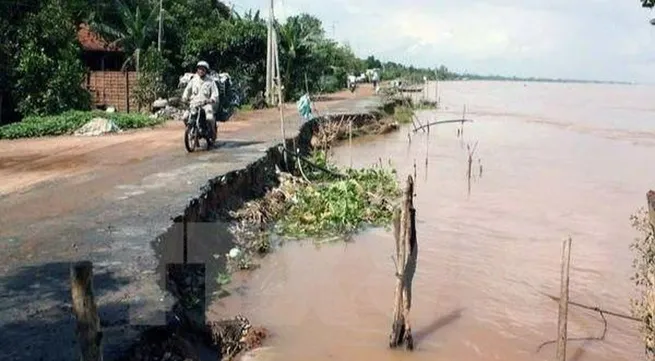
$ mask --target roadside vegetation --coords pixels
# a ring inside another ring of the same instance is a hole
[[[632,311],[634,317],[642,320],[640,328],[647,356],[649,360],[655,360],[655,237],[654,230],[649,221],[648,211],[643,208],[630,217],[633,228],[638,232],[639,235],[630,246],[635,254],[634,263],[634,269],[635,273],[633,279],[638,291],[638,296],[633,300]]]
[[[162,123],[163,118],[151,118],[147,115],[138,113],[108,113],[100,111],[68,111],[58,115],[48,116],[32,116],[26,117],[23,121],[10,124],[0,127],[0,139],[13,139],[33,137],[54,136],[71,134],[75,131],[94,118],[99,117],[111,120],[121,130],[149,127]]]
[[[57,115],[70,110],[88,110],[92,108],[91,98],[85,87],[86,68],[76,34],[80,24],[88,24],[109,43],[120,47],[124,52],[122,63],[123,70],[138,71],[137,87],[131,94],[142,109],[147,109],[155,98],[177,95],[178,76],[193,70],[199,59],[207,60],[214,70],[230,72],[243,105],[253,103],[265,88],[267,33],[267,20],[257,11],[233,9],[221,1],[201,0],[172,0],[163,2],[163,35],[161,52],[157,50],[159,2],[151,0],[113,0],[99,3],[82,0],[26,0],[19,3],[8,1],[0,2],[0,30],[4,36],[0,47],[0,125],[35,116]],[[296,99],[307,91],[313,94],[333,92],[345,87],[347,73],[359,74],[370,68],[381,68],[383,79],[405,78],[418,80],[424,77],[448,76],[448,72],[410,67],[391,62],[384,63],[372,56],[360,60],[348,45],[341,44],[326,36],[321,20],[309,14],[299,14],[273,24],[279,35],[281,73],[287,101]]]
[[[414,111],[412,107],[406,105],[402,105],[395,108],[395,111],[393,116],[396,121],[401,124],[408,124],[412,122],[412,119],[414,115]]]
[[[393,207],[391,202],[401,193],[395,175],[395,170],[376,165],[368,168],[358,169],[342,169],[329,162],[324,151],[316,151],[309,160],[315,164],[332,172],[330,173],[319,170],[303,172],[306,178],[304,182],[298,182],[289,206],[283,213],[274,230],[276,234],[289,238],[311,238],[340,237],[348,235],[366,226],[386,226],[391,220]]]

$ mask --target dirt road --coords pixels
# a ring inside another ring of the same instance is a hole
[[[70,314],[68,276],[69,261],[86,259],[94,262],[94,281],[105,332],[114,352],[119,352],[121,344],[132,336],[121,326],[162,323],[167,300],[155,281],[155,271],[161,259],[154,249],[160,235],[171,225],[171,218],[183,213],[190,199],[197,197],[208,180],[236,169],[241,169],[261,157],[266,150],[280,141],[280,120],[278,108],[236,114],[230,121],[220,124],[217,147],[210,151],[186,152],[183,145],[183,124],[171,122],[157,128],[99,137],[58,137],[9,141],[0,141],[0,275],[0,354],[2,360],[69,360],[73,358],[73,326]],[[365,85],[354,94],[344,92],[331,95],[328,100],[316,103],[318,114],[362,112],[380,104]],[[299,119],[295,104],[287,104],[284,110],[286,136],[291,137],[298,131]],[[111,352],[106,358],[112,360]]]

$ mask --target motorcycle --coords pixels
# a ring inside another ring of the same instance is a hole
[[[185,147],[188,152],[193,152],[200,145],[199,142],[202,137],[206,140],[206,149],[209,150],[213,145],[216,139],[217,129],[217,125],[215,125],[214,129],[209,129],[209,125],[206,119],[205,109],[204,111],[203,107],[211,102],[207,100],[196,102],[192,102],[189,106],[188,116],[184,120],[186,126],[185,129],[184,141]]]

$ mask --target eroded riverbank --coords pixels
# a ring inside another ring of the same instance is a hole
[[[531,99],[528,92],[516,107],[508,106],[509,100],[495,103],[505,91],[512,97],[523,84],[475,84],[458,83],[442,86],[445,111],[419,113],[423,121],[461,117],[461,99],[468,98],[467,117],[476,121],[465,125],[463,139],[457,136],[458,124],[434,127],[429,134],[412,134],[412,143],[407,142],[408,128],[381,138],[358,140],[353,147],[355,168],[391,160],[401,176],[417,173],[416,198],[419,256],[412,313],[417,349],[412,355],[387,349],[393,293],[393,240],[389,231],[372,230],[356,237],[353,243],[316,246],[310,243],[289,243],[264,260],[259,271],[239,276],[232,286],[240,292],[214,305],[213,312],[245,312],[256,323],[265,323],[271,332],[266,360],[318,360],[341,359],[364,360],[552,360],[555,345],[538,346],[555,338],[557,325],[557,304],[542,294],[558,294],[561,241],[569,235],[573,238],[571,281],[571,300],[630,315],[630,299],[634,292],[631,266],[633,255],[629,247],[636,234],[631,227],[629,216],[642,204],[655,172],[641,165],[652,163],[653,134],[636,142],[629,134],[634,130],[628,118],[624,127],[609,135],[607,125],[616,113],[604,115],[602,95],[583,114],[587,129],[606,129],[602,132],[581,131],[572,118],[560,118],[564,105],[557,108],[556,90],[545,84]],[[590,339],[570,342],[567,352],[578,361],[645,360],[636,322],[609,316],[604,340],[592,340],[603,335],[604,324],[598,313],[573,307],[569,309],[569,337]],[[470,196],[467,181],[467,146],[477,142]],[[335,149],[335,159],[348,166],[351,154],[346,146]],[[625,99],[618,97],[613,107],[629,108],[635,94],[629,90]],[[568,89],[565,104],[575,104]],[[550,107],[557,109],[556,114],[542,113]],[[478,101],[485,106],[480,111],[474,107]],[[595,87],[590,93],[603,93]],[[622,93],[612,87],[611,94]],[[542,99],[551,99],[544,107]]]
[[[200,196],[191,201],[183,214],[174,219],[174,225],[165,233],[154,240],[152,244],[158,259],[157,273],[160,287],[169,291],[173,303],[170,314],[166,316],[166,328],[159,327],[162,331],[169,330],[171,337],[184,338],[193,343],[185,334],[205,334],[206,343],[213,344],[225,358],[240,352],[243,348],[259,346],[259,341],[251,343],[240,338],[249,334],[250,323],[244,318],[236,319],[237,325],[220,326],[218,320],[225,319],[227,315],[205,319],[204,310],[206,305],[226,294],[221,279],[231,273],[228,264],[228,252],[233,246],[250,259],[262,251],[257,239],[237,239],[230,225],[240,220],[236,212],[253,200],[272,195],[271,191],[280,186],[280,172],[306,177],[297,158],[306,156],[315,149],[327,146],[343,138],[345,129],[355,137],[359,134],[373,135],[386,133],[398,127],[391,117],[398,101],[388,100],[377,111],[335,116],[323,116],[307,122],[302,126],[297,137],[287,140],[285,149],[294,149],[289,152],[277,146],[269,149],[265,156],[243,169],[231,172],[210,180]],[[152,349],[153,340],[145,340],[136,349],[128,352],[133,355],[143,354],[141,348]],[[194,360],[204,359],[197,353],[181,353],[179,357],[188,357]],[[128,356],[127,360],[150,360],[141,356]],[[158,346],[154,348],[163,347],[175,355],[172,346]],[[316,168],[316,163],[308,162]],[[176,345],[179,341],[170,341]],[[246,223],[253,223],[249,218]]]
[[[0,333],[6,336],[0,339],[0,358],[12,360],[28,360],[44,358],[51,360],[68,360],[74,357],[74,321],[71,316],[68,270],[71,261],[89,258],[94,264],[94,281],[106,348],[105,359],[114,360],[121,356],[142,329],[166,323],[165,311],[171,307],[172,301],[160,287],[162,276],[156,272],[165,268],[159,260],[163,256],[151,247],[154,236],[168,234],[171,215],[183,215],[191,198],[201,206],[204,201],[197,190],[217,175],[248,167],[279,141],[279,115],[274,112],[275,117],[234,124],[235,130],[224,131],[216,148],[209,152],[185,153],[174,125],[153,133],[152,137],[164,137],[165,148],[127,164],[121,163],[120,142],[135,138],[129,135],[116,136],[111,147],[93,150],[104,154],[99,171],[57,180],[32,188],[26,193],[17,193],[4,196],[2,206],[12,210],[0,222],[3,226],[0,232],[2,259],[0,286],[3,296],[0,300]],[[337,116],[345,114],[374,114],[380,105],[379,98],[352,95],[352,99],[342,99],[319,105],[322,114]],[[211,242],[230,236],[225,232],[227,224],[203,222],[212,234]],[[285,121],[288,136],[295,137],[299,126],[298,117],[291,114]],[[76,143],[68,147],[79,153]],[[189,254],[202,250],[189,248]]]

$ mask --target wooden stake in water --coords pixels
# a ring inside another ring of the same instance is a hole
[[[472,149],[469,144],[467,144],[468,158],[467,176],[468,188],[468,194],[470,197],[472,174],[472,169],[473,155],[475,152],[477,148],[477,141]]]
[[[348,128],[349,136],[349,143],[350,161],[350,168],[352,168],[353,164],[352,144],[352,117],[349,121],[349,130]]]
[[[569,275],[571,251],[571,245],[572,241],[570,237],[563,242],[561,264],[561,284],[559,310],[558,321],[558,331],[557,348],[556,361],[566,361],[567,326],[569,291]]]
[[[428,167],[429,149],[429,130],[426,139],[426,145],[425,164],[425,180],[427,183],[428,175]]]
[[[416,211],[413,205],[414,189],[414,182],[411,176],[408,176],[403,202],[400,208],[396,208],[393,219],[395,244],[395,266],[396,284],[394,302],[392,330],[391,330],[389,346],[394,348],[404,344],[407,350],[413,350],[413,340],[409,316],[411,308],[412,292],[412,284],[417,265],[418,249],[416,231]]]
[[[460,136],[464,137],[463,136],[464,131],[463,126],[466,114],[466,105],[464,105],[463,108],[463,113],[461,122],[460,135]]]
[[[413,167],[414,169],[414,178],[415,180],[417,176],[417,172],[416,159],[414,159]]]
[[[428,164],[429,147],[430,131],[430,127],[428,124],[428,130],[426,138],[426,147],[425,162],[426,168]]]

